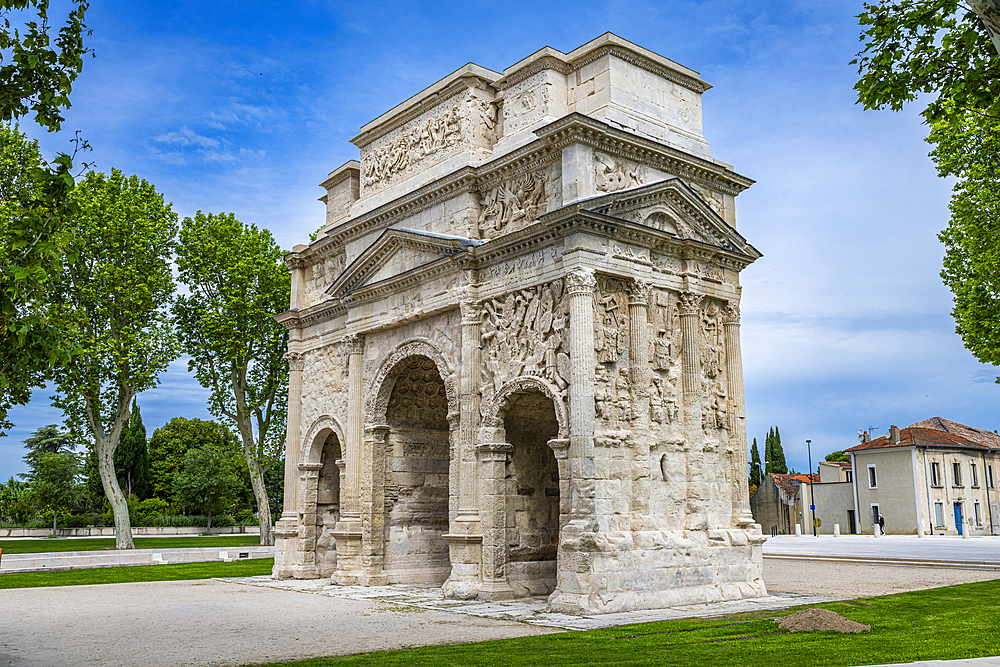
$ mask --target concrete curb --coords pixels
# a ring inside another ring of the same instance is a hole
[[[1000,570],[1000,561],[967,561],[924,559],[877,557],[861,556],[844,556],[801,554],[765,554],[762,558],[767,559],[803,561],[815,561],[900,566],[984,570]]]
[[[210,562],[214,561],[229,562],[236,560],[259,558],[270,558],[274,556],[274,546],[259,546],[221,547],[210,547],[175,549],[146,549],[7,554],[0,561],[0,574],[69,570],[106,567],[137,566],[173,563]]]

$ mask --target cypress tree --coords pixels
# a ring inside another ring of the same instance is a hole
[[[751,486],[759,486],[762,480],[763,474],[762,475],[760,455],[755,437],[753,440],[750,473],[750,477],[749,482]]]
[[[773,449],[772,445],[773,437],[773,428],[771,428],[765,438],[764,457],[765,470],[766,474],[771,474],[775,472],[773,469]]]
[[[783,450],[780,439],[780,434],[777,426],[775,426],[774,431],[772,447],[772,455],[774,464],[775,472],[782,473],[788,473],[788,470]]]
[[[145,429],[137,402],[133,400],[129,422],[123,430],[114,458],[114,464],[121,488],[125,493],[134,495],[140,498],[150,497],[150,482],[149,459]]]

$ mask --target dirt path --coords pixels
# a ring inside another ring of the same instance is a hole
[[[336,599],[312,594],[277,590],[209,580],[190,582],[163,582],[2,590],[0,596],[0,664],[27,667],[65,665],[110,666],[241,665],[382,650],[421,645],[458,643],[542,634],[559,630],[376,602]]]

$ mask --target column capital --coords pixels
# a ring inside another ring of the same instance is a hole
[[[567,272],[566,277],[567,288],[570,295],[587,293],[588,294],[592,293],[596,284],[596,276],[592,269],[578,267]]]
[[[291,270],[305,269],[307,266],[307,262],[305,258],[296,253],[291,253],[285,257],[286,266]]]
[[[513,451],[513,446],[508,443],[484,443],[476,446],[476,451],[480,454],[480,458],[484,461],[495,461],[506,460],[506,456]]]
[[[343,346],[345,353],[350,354],[359,354],[363,353],[365,339],[364,334],[352,334],[345,337],[341,342]]]
[[[722,308],[722,320],[725,325],[739,325],[740,321],[740,306],[731,302]]]
[[[309,478],[318,477],[319,473],[323,467],[323,463],[318,463],[300,462],[297,466],[301,477],[304,479]]]
[[[698,315],[703,299],[703,295],[687,292],[679,294],[678,305],[680,316],[691,315]]]
[[[283,357],[288,363],[290,371],[302,371],[304,368],[304,361],[305,355],[300,352],[294,352],[290,351],[285,353]]]
[[[461,315],[461,326],[477,326],[481,324],[481,318],[482,310],[479,302],[472,300],[463,300],[459,304]]]
[[[384,440],[389,432],[390,428],[387,424],[366,424],[364,427],[364,435],[367,440],[371,438],[375,439]]]
[[[651,283],[645,281],[633,280],[629,285],[629,297],[628,304],[631,305],[647,307],[652,288]]]

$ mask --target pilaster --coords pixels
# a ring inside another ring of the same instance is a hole
[[[745,526],[754,523],[749,503],[749,493],[748,466],[744,392],[740,332],[740,310],[738,304],[729,304],[723,310],[724,339],[726,351],[726,356],[729,405],[729,433],[730,443],[736,454],[734,465],[736,469],[736,482],[733,489],[733,518],[736,525]]]
[[[479,517],[477,458],[475,449],[480,420],[480,390],[478,385],[481,372],[481,307],[477,302],[469,300],[461,302],[462,356],[460,409],[461,413],[459,426],[460,436],[459,504],[458,519],[461,524],[455,528],[463,534],[477,533]]]
[[[299,517],[298,526],[298,548],[301,554],[295,565],[293,575],[297,579],[315,579],[320,577],[316,564],[318,480],[322,467],[322,463],[299,463],[297,467],[299,472],[299,487],[300,491],[298,513]]]
[[[689,529],[707,529],[707,516],[704,510],[705,493],[702,468],[703,460],[702,391],[700,353],[700,319],[702,295],[684,291],[678,301],[682,336],[681,354],[684,427],[686,449],[687,515],[685,526]]]
[[[385,504],[386,448],[389,426],[384,424],[366,426],[364,430],[364,452],[366,464],[361,485],[361,549],[362,585],[383,585],[389,582],[384,570],[385,546]]]
[[[478,597],[487,600],[512,599],[515,593],[506,580],[507,548],[506,521],[507,513],[506,464],[513,447],[505,441],[505,431],[501,428],[484,428],[482,438],[484,442],[476,447],[479,457],[482,489],[481,493],[482,509],[481,514],[482,540],[482,580]]]
[[[341,507],[340,520],[332,534],[336,541],[337,557],[337,570],[332,577],[334,582],[343,585],[356,585],[362,582],[362,556],[361,494],[360,481],[361,477],[363,440],[363,360],[364,336],[353,335],[345,338],[342,342],[348,361],[347,427],[345,433],[345,454],[341,482]]]

